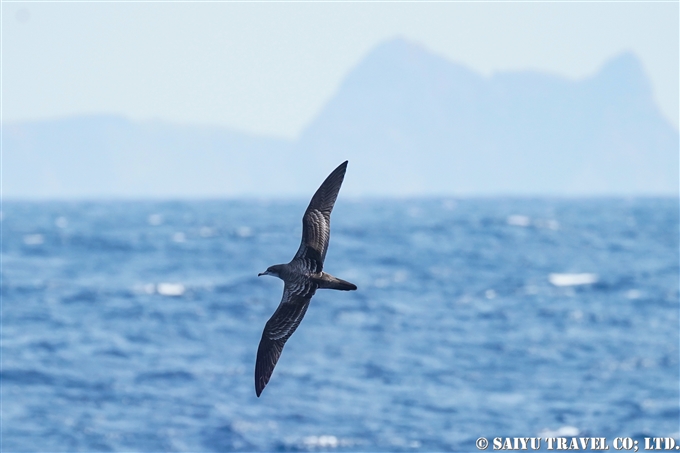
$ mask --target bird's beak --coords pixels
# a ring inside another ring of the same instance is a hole
[[[268,272],[266,271],[262,273],[258,273],[258,278],[259,276],[268,275]]]

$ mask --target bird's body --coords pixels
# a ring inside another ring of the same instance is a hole
[[[297,328],[306,312],[312,297],[318,289],[357,290],[356,285],[323,272],[323,266],[330,237],[330,216],[343,180],[347,165],[346,160],[330,174],[315,193],[303,217],[303,228],[301,245],[290,263],[271,266],[261,275],[272,275],[281,278],[284,282],[283,297],[277,309],[265,326],[258,349],[255,372],[255,387],[258,398],[268,382],[282,351],[284,344]]]

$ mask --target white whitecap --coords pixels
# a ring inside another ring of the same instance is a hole
[[[337,437],[332,435],[323,435],[319,436],[308,436],[303,439],[303,443],[309,448],[335,448],[339,446],[339,442]]]
[[[598,275],[593,273],[551,273],[548,278],[550,283],[556,286],[561,287],[585,285],[596,283],[598,280]]]
[[[490,300],[495,298],[496,296],[496,294],[495,290],[491,289],[489,289],[485,291],[485,297]]]
[[[579,435],[580,431],[578,428],[571,426],[563,426],[555,430],[545,429],[539,433],[539,436],[544,438],[567,437],[574,437]]]
[[[174,297],[181,296],[185,293],[185,288],[183,284],[177,283],[159,283],[156,288],[158,294],[166,296],[170,296]]]
[[[185,233],[181,232],[175,232],[172,238],[173,242],[179,243],[183,243],[186,242],[186,237]]]
[[[524,227],[526,227],[530,225],[531,221],[529,217],[522,215],[509,215],[506,221],[508,225]]]
[[[29,235],[24,235],[23,240],[24,244],[33,246],[36,245],[40,245],[44,243],[44,236],[41,234],[27,234]]]

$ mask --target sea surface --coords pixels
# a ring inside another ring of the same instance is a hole
[[[255,397],[253,374],[256,351],[264,325],[281,300],[282,282],[274,277],[256,277],[270,265],[289,261],[299,245],[302,215],[308,200],[284,201],[239,200],[168,202],[4,202],[2,209],[1,450],[9,451],[473,451],[478,437],[582,436],[607,438],[610,446],[616,436],[643,437],[679,437],[679,199],[465,199],[347,200],[341,194],[333,214],[333,230],[324,270],[358,285],[357,292],[318,290],[300,327],[287,344],[271,380],[260,398]]]

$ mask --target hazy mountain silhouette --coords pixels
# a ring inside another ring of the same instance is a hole
[[[160,122],[135,123],[118,116],[94,115],[53,120],[4,125],[3,188],[6,197],[38,197],[42,198],[81,197],[215,197],[227,195],[246,195],[263,193],[257,182],[264,184],[281,173],[286,164],[286,156],[292,151],[292,143],[284,140],[253,136],[224,129],[194,126],[181,126]]]
[[[234,131],[159,123],[134,123],[109,115],[4,125],[4,191],[6,197],[125,196],[147,196],[302,195],[317,183],[313,174],[323,175],[344,159],[350,159],[352,184],[347,184],[347,194],[383,195],[468,194],[518,195],[610,195],[661,194],[678,195],[678,132],[663,118],[653,101],[650,85],[636,56],[627,52],[607,63],[595,76],[576,81],[535,72],[514,72],[485,77],[398,38],[378,46],[349,73],[334,96],[295,142],[246,135]]]
[[[400,39],[380,45],[360,63],[345,80],[335,96],[302,135],[299,146],[309,154],[321,149],[318,155],[327,168],[342,155],[353,160],[355,176],[371,192],[403,192],[468,193],[583,194],[661,192],[678,193],[678,134],[662,116],[653,102],[650,86],[637,59],[628,52],[609,62],[593,77],[578,81],[532,72],[500,73],[488,79]]]

